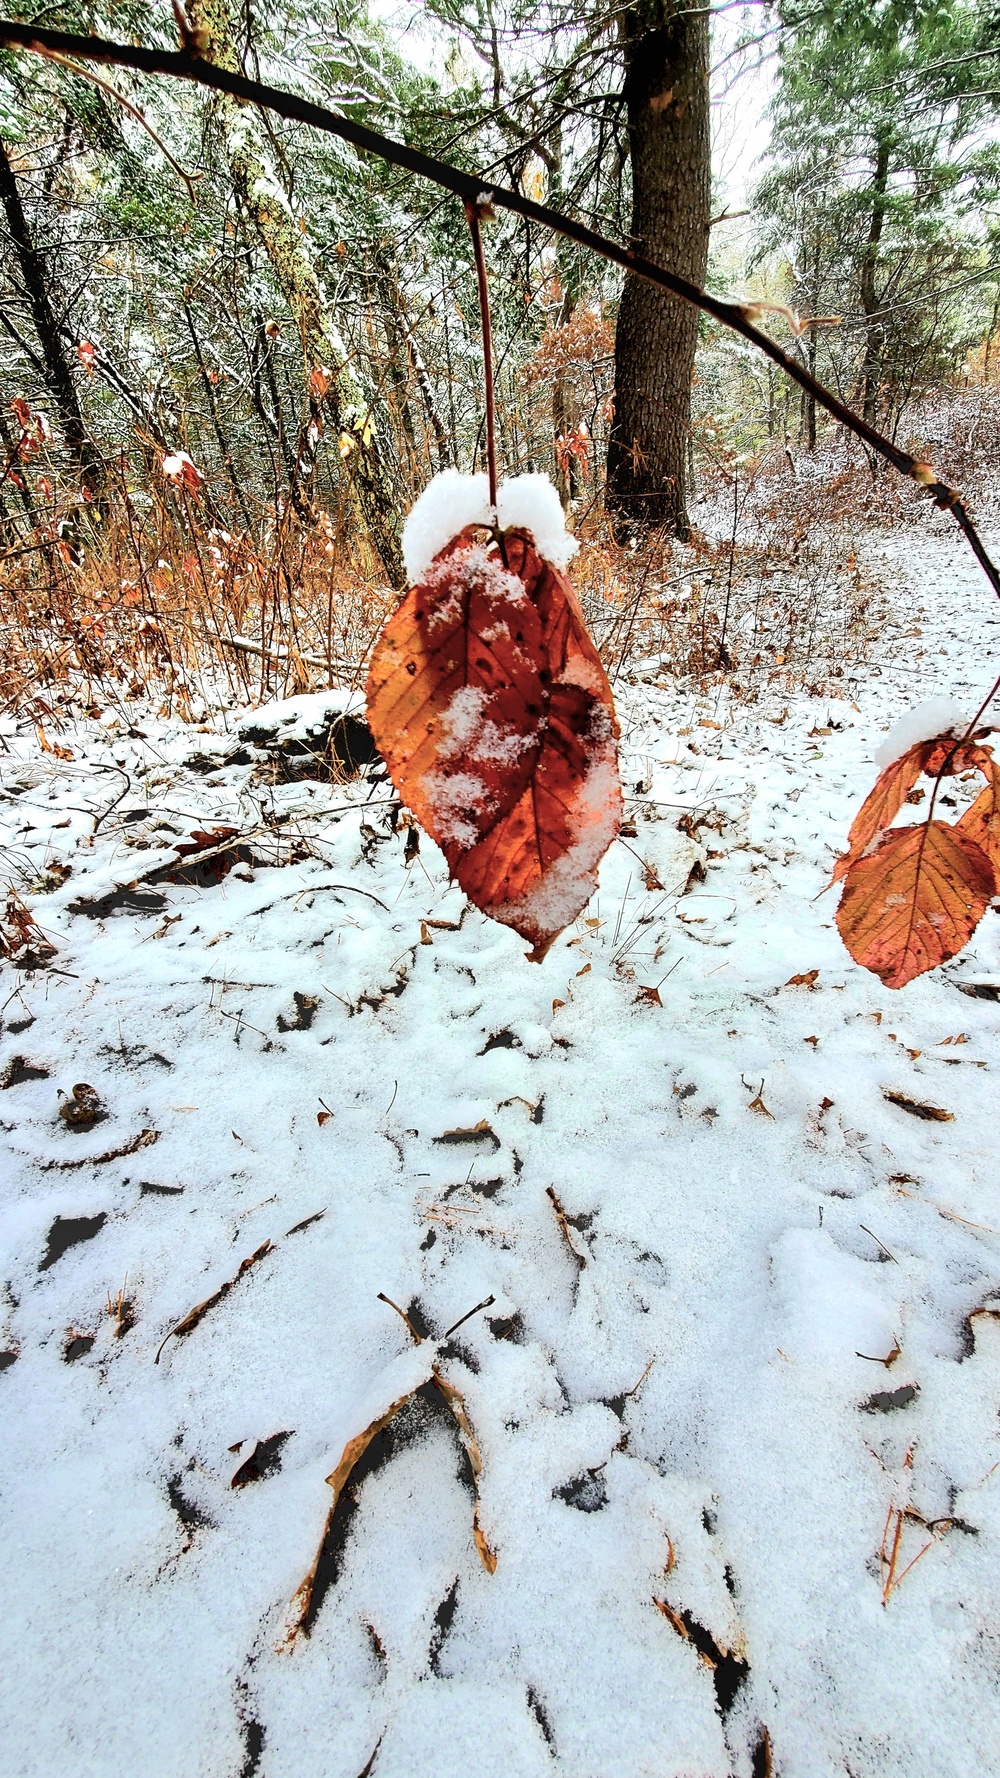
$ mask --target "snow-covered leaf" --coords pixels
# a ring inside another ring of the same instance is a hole
[[[375,650],[368,682],[369,721],[398,792],[445,853],[451,872],[477,907],[531,940],[533,960],[541,960],[553,939],[584,909],[596,885],[598,864],[621,825],[621,793],[617,762],[617,724],[610,687],[570,582],[540,551],[528,529],[519,527],[479,544],[470,525],[448,543],[391,618]]]

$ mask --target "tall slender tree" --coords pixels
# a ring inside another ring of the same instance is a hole
[[[762,249],[782,247],[794,268],[797,304],[805,311],[841,313],[842,331],[823,337],[824,373],[834,375],[870,421],[896,423],[911,392],[943,376],[960,360],[979,323],[968,297],[979,271],[990,277],[981,215],[1000,189],[1000,155],[984,124],[998,103],[995,80],[1000,48],[985,29],[983,10],[965,0],[849,0],[818,8],[808,0],[783,0],[779,76],[774,104],[773,165],[757,191]],[[948,284],[955,284],[957,300],[948,301]]]
[[[325,409],[340,439],[350,481],[370,537],[392,585],[405,585],[397,498],[388,458],[389,449],[376,400],[365,392],[336,327],[309,248],[251,110],[224,96],[217,105],[236,193],[259,236],[300,334],[310,416],[299,443],[295,484],[301,498],[310,481]],[[187,11],[198,52],[217,65],[234,70],[240,66],[228,0],[189,0]]]
[[[641,253],[700,285],[707,268],[710,214],[709,13],[707,6],[686,4],[684,0],[634,0],[620,11],[620,29],[632,183],[632,243]],[[606,502],[621,532],[666,527],[684,539],[690,531],[685,498],[686,451],[698,315],[688,304],[628,274],[619,310],[616,339],[615,412],[608,453]]]
[[[60,426],[67,451],[77,467],[83,486],[92,494],[97,492],[103,479],[100,457],[86,426],[52,292],[50,268],[28,222],[17,179],[7,148],[0,142],[0,195],[9,243],[19,270],[23,296],[37,337],[43,378]]]

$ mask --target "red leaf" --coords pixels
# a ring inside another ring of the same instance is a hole
[[[875,851],[851,864],[836,918],[843,941],[857,962],[877,974],[888,987],[900,988],[915,977],[951,958],[966,944],[995,892],[994,872],[989,858],[961,827],[934,820],[927,824],[895,830],[884,835]]]
[[[542,626],[522,580],[505,569],[495,546],[483,549],[466,531],[437,557],[422,581],[408,593],[385,628],[373,654],[367,689],[369,723],[400,796],[449,857],[475,844],[516,803],[529,781],[541,744],[541,726],[546,700],[540,673],[544,662]]]
[[[220,826],[210,830],[192,830],[190,841],[177,845],[176,852],[178,856],[191,856],[222,843],[226,840],[237,836],[239,831],[236,827]]]
[[[551,690],[547,725],[536,770],[520,801],[477,846],[448,863],[469,898],[492,917],[511,926],[534,944],[530,959],[540,961],[557,935],[584,909],[596,886],[597,868],[620,826],[621,804],[614,719],[606,704],[578,685],[554,685]]]
[[[834,875],[847,878],[836,920],[845,943],[855,959],[878,974],[890,987],[898,987],[951,957],[964,946],[995,893],[1000,874],[1000,774],[989,748],[941,735],[918,744],[882,773],[851,828],[848,854],[838,860]],[[918,826],[892,830],[888,829],[921,772],[939,779],[975,770],[987,777],[987,787],[955,825],[932,819]]]
[[[93,377],[94,371],[95,349],[91,342],[85,341],[77,345],[77,356],[84,367],[89,377]]]
[[[990,750],[982,747],[966,749],[970,755],[975,754],[974,762],[987,778],[987,784],[975,802],[955,825],[978,845],[991,861],[999,889],[1000,887],[1000,772]]]
[[[621,825],[621,797],[616,754],[617,726],[610,688],[569,581],[540,557],[529,534],[518,528],[486,546],[476,546],[469,530],[450,543],[392,617],[375,651],[367,687],[371,729],[398,791],[444,851],[451,871],[475,905],[532,941],[532,959],[540,960],[557,934],[584,908],[596,885],[597,866]]]
[[[836,881],[846,874],[854,862],[862,857],[875,837],[890,826],[917,780],[924,772],[935,742],[920,742],[883,770],[855,818],[848,835],[848,851],[836,861],[831,881]]]
[[[204,475],[196,466],[186,452],[180,450],[172,454],[165,455],[162,461],[162,471],[166,479],[176,485],[184,487],[188,493],[197,498],[200,486],[204,479]]]

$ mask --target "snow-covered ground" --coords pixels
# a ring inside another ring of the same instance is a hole
[[[3,856],[56,954],[34,974],[5,969],[0,1057],[3,1176],[1,1770],[12,1778],[529,1778],[741,1778],[983,1777],[1000,1769],[1000,1207],[996,1131],[1000,1003],[959,989],[1000,982],[1000,918],[989,912],[963,958],[895,995],[851,964],[822,891],[891,721],[931,694],[973,705],[1000,653],[1000,610],[943,519],[871,546],[900,584],[900,628],[878,669],[831,701],[786,696],[747,714],[652,684],[619,685],[630,834],[611,849],[593,905],[538,967],[514,935],[466,908],[433,846],[389,829],[384,784],[260,786],[248,764],[201,772],[182,763],[227,741],[139,711],[60,734],[72,760],[40,752],[30,728],[3,732]],[[476,1553],[469,1465],[441,1392],[427,1388],[389,1425],[325,1552],[309,1635],[290,1636],[296,1591],[316,1556],[332,1498],[326,1481],[350,1436],[430,1370],[382,1291],[435,1339],[488,1296],[437,1356],[443,1377],[461,1391],[482,1455],[480,1523],[496,1572]],[[236,827],[257,859],[204,886],[158,881],[116,897],[199,830]],[[94,1088],[106,1115],[84,1128],[60,1115],[76,1082]],[[254,1255],[255,1261],[188,1332],[164,1337]]]

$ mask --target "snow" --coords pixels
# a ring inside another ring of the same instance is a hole
[[[382,782],[272,784],[243,764],[199,772],[184,761],[224,742],[143,708],[67,726],[70,762],[41,753],[31,724],[3,726],[0,833],[7,870],[57,951],[49,970],[4,972],[0,1042],[0,1279],[2,1571],[0,1737],[17,1778],[231,1778],[468,1778],[751,1778],[764,1724],[781,1778],[967,1778],[995,1770],[999,1731],[995,1583],[1000,1547],[1000,1322],[972,1311],[1000,1304],[995,1112],[1000,1003],[958,991],[1000,981],[1000,916],[988,912],[962,958],[894,995],[842,950],[824,883],[871,778],[872,747],[929,676],[971,712],[985,692],[1000,623],[977,569],[934,519],[868,545],[897,583],[900,634],[833,700],[784,690],[750,710],[635,676],[618,682],[627,814],[636,829],[610,848],[591,907],[538,966],[512,932],[469,909],[428,839],[408,864]],[[349,1521],[337,1571],[308,1637],[286,1646],[289,1605],[315,1558],[344,1441],[434,1360],[462,1393],[483,1454],[481,1521],[498,1566],[486,1574],[472,1540],[473,1503],[452,1420],[423,1395],[399,1414]],[[254,834],[253,856],[218,882],[146,884],[158,906],[74,913],[112,884],[136,884],[193,831],[220,823]],[[81,1081],[96,1088],[107,1114],[89,1130],[68,1127],[59,1100]],[[184,1337],[162,1338],[269,1239],[273,1245]],[[236,1468],[279,1431],[289,1433],[271,1474],[233,1491]],[[878,1559],[888,1516],[907,1508],[893,1590]],[[950,1123],[909,1115],[888,1093],[952,1112]],[[381,1291],[431,1330],[417,1348]],[[44,1270],[70,1219],[94,1219]],[[117,1338],[112,1303],[124,1286],[133,1321]],[[712,1675],[704,1640],[732,1659]],[[444,1330],[492,1295],[448,1342]],[[573,1257],[547,1188],[566,1212]]]
[[[420,581],[436,555],[453,538],[469,525],[490,523],[489,484],[486,474],[468,475],[451,468],[438,473],[418,497],[404,524],[402,536],[403,557],[409,582],[413,585]]]
[[[365,704],[363,695],[359,691],[334,688],[316,693],[307,693],[271,702],[248,711],[240,717],[238,728],[242,735],[256,734],[280,736],[284,740],[306,740],[319,731],[324,730],[332,719],[348,714],[363,716]]]
[[[416,501],[403,527],[402,544],[405,567],[411,585],[420,581],[441,549],[468,526],[492,524],[488,480],[485,474],[469,475],[448,468],[435,476]],[[577,541],[566,531],[565,519],[557,491],[544,474],[528,473],[503,481],[498,488],[496,521],[502,530],[522,526],[532,534],[540,555],[558,569],[564,569],[577,551]]]
[[[965,710],[954,698],[947,696],[936,696],[901,714],[875,752],[875,763],[879,772],[883,771],[923,741],[946,735],[960,736],[967,730],[974,710]]]
[[[441,716],[437,753],[447,770],[434,770],[424,776],[420,784],[440,840],[467,848],[475,844],[497,809],[497,796],[476,773],[479,767],[495,780],[496,765],[513,768],[534,743],[532,736],[509,731],[482,714],[491,701],[486,693],[477,687],[460,687],[452,696]],[[460,760],[465,769],[454,771],[450,762]]]
[[[523,528],[531,534],[540,555],[554,567],[561,570],[566,568],[579,548],[577,542],[566,530],[565,517],[557,491],[547,476],[541,473],[525,473],[501,483],[498,489],[497,516],[500,529]]]

